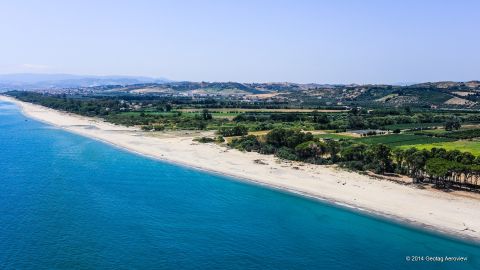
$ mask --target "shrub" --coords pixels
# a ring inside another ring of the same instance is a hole
[[[193,140],[201,143],[208,143],[215,142],[215,139],[207,137],[202,137],[200,138],[196,138]]]
[[[282,159],[291,160],[296,160],[297,158],[293,150],[287,147],[281,147],[276,151],[275,156],[276,156]]]
[[[293,148],[302,143],[309,141],[313,141],[314,139],[313,135],[309,132],[305,133],[298,130],[276,128],[269,132],[266,136],[266,142],[276,147],[284,147]]]
[[[275,148],[273,145],[269,144],[263,144],[259,150],[259,153],[264,154],[274,154],[276,149]]]
[[[238,126],[230,127],[222,127],[216,132],[219,134],[226,137],[236,136],[240,136],[247,135],[248,133],[248,128],[244,126],[240,125],[236,125]]]
[[[153,130],[153,126],[151,125],[145,125],[147,126],[142,126],[141,129],[145,131],[152,131]]]
[[[360,171],[364,170],[364,163],[361,161],[347,161],[349,162],[345,162],[341,163],[341,166],[348,168],[352,170],[356,170]]]
[[[315,158],[321,157],[325,152],[326,148],[325,143],[318,142],[312,141],[307,141],[296,146],[295,148],[295,152],[298,157],[302,159]]]
[[[250,152],[253,151],[257,151],[260,149],[261,145],[256,136],[252,135],[247,135],[249,136],[243,136],[240,138],[236,138],[232,140],[233,141],[229,143],[229,147],[230,146],[237,149],[246,151]]]
[[[153,125],[153,130],[158,131],[163,131],[165,128],[165,126],[163,125]]]

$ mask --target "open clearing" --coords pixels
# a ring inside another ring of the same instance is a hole
[[[444,142],[433,143],[423,144],[419,144],[412,146],[418,149],[425,149],[429,150],[435,147],[436,148],[443,148],[447,150],[458,150],[464,152],[469,152],[473,154],[473,155],[480,156],[480,141],[478,140],[458,140],[460,141]],[[411,145],[404,145],[399,148],[404,149],[412,147]]]

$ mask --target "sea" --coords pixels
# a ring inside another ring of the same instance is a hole
[[[445,236],[325,202],[259,186],[233,178],[147,158],[25,117],[17,106],[11,103],[0,102],[0,269],[263,269],[391,269],[480,269],[480,246],[476,243]]]

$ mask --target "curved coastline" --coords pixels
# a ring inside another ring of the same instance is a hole
[[[480,208],[480,200],[456,196],[452,194],[422,190],[372,178],[355,173],[337,170],[323,166],[307,165],[299,171],[281,162],[279,164],[274,158],[253,153],[241,153],[235,150],[226,151],[215,145],[202,145],[191,143],[191,137],[169,138],[157,138],[148,136],[136,129],[112,125],[99,119],[84,117],[54,110],[0,95],[0,100],[16,104],[27,117],[58,127],[70,132],[106,143],[120,149],[150,158],[225,176],[237,181],[242,181],[317,200],[391,222],[398,223],[430,233],[480,245],[480,215],[473,210]],[[399,205],[406,198],[422,206],[422,213],[427,212],[431,215],[424,216],[406,211]],[[450,211],[454,211],[462,206],[470,207],[455,215],[449,223],[441,213],[443,205]],[[378,204],[378,199],[373,201],[363,196],[373,187],[371,196],[377,196],[384,200],[384,204]],[[342,194],[345,184],[359,187],[349,189],[350,200]],[[329,179],[323,186],[330,186],[328,192],[323,192],[322,185],[315,185],[318,180]],[[196,157],[171,154],[180,146],[183,154],[190,153]],[[254,164],[253,157],[267,160],[268,165]],[[311,184],[303,187],[296,180]],[[232,166],[239,166],[240,170],[230,170]],[[234,163],[240,158],[241,164]],[[430,205],[421,205],[428,201]]]

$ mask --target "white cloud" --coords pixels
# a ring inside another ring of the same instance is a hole
[[[51,67],[47,65],[37,64],[30,64],[26,63],[28,64],[22,64],[21,67],[25,69],[36,70],[43,70],[51,68]]]

